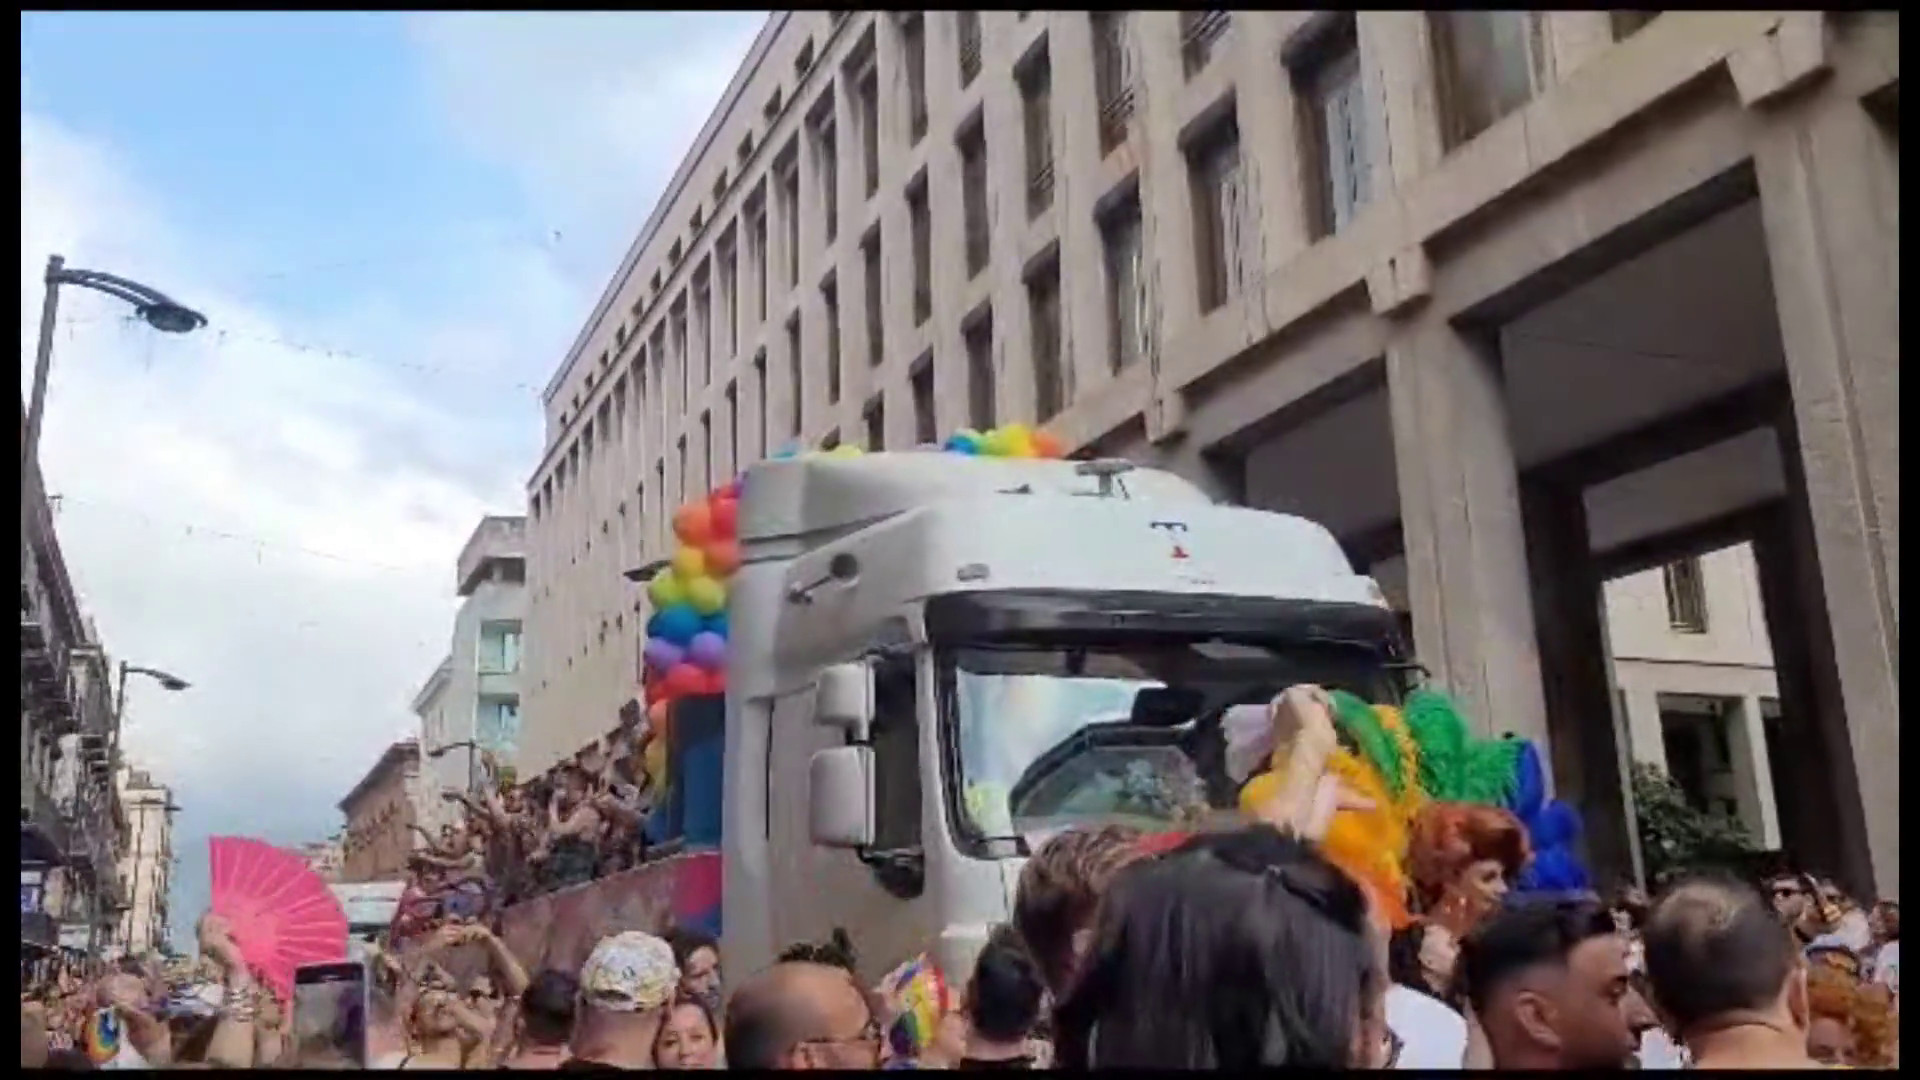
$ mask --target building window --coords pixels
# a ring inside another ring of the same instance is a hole
[[[928,445],[937,442],[937,423],[935,407],[933,368],[930,356],[925,356],[915,365],[910,378],[916,445]]]
[[[724,394],[727,413],[727,428],[730,445],[730,459],[728,463],[731,473],[737,474],[742,470],[744,458],[742,450],[739,419],[738,392],[736,383],[730,380],[726,385]]]
[[[989,262],[991,252],[987,186],[987,152],[983,122],[975,122],[959,136],[958,145],[961,161],[966,263],[969,279],[981,272]]]
[[[1052,205],[1054,185],[1054,169],[1051,133],[1051,74],[1049,57],[1044,48],[1033,60],[1024,65],[1019,78],[1022,99],[1028,187],[1027,205],[1030,221]]]
[[[829,93],[816,105],[811,123],[816,163],[816,176],[819,184],[823,219],[823,241],[829,247],[837,235],[838,207],[837,135],[833,115],[833,98]]]
[[[478,674],[514,674],[520,670],[522,633],[519,621],[491,621],[482,623],[479,634],[476,670]]]
[[[977,76],[981,68],[982,38],[980,15],[979,11],[959,11],[955,13],[959,72],[961,87],[966,88]]]
[[[928,130],[928,116],[926,86],[925,22],[920,13],[911,13],[901,22],[901,43],[905,62],[908,96],[908,131],[910,144],[915,146]]]
[[[825,324],[826,348],[825,353],[827,373],[827,402],[829,406],[836,405],[840,399],[842,375],[841,366],[841,348],[840,309],[836,280],[830,277],[821,287]]]
[[[1106,154],[1125,141],[1134,110],[1134,62],[1131,44],[1131,15],[1124,11],[1103,11],[1090,14],[1095,66],[1095,79],[1101,152]]]
[[[914,325],[918,327],[927,321],[931,313],[931,234],[928,190],[924,173],[915,184],[908,188],[907,197],[910,225],[910,240],[913,276],[913,307]]]
[[[1244,170],[1242,166],[1236,121],[1229,116],[1189,151],[1195,222],[1196,265],[1199,273],[1200,310],[1205,314],[1242,291],[1246,262],[1245,246],[1251,239]]]
[[[881,397],[877,396],[868,403],[863,412],[863,420],[865,429],[866,449],[873,452],[885,450],[885,422],[884,403]]]
[[[1459,146],[1523,105],[1550,82],[1550,55],[1546,42],[1545,13],[1540,11],[1462,11],[1430,12],[1439,87],[1443,129],[1448,150]]]
[[[787,154],[776,168],[782,202],[783,226],[785,246],[785,277],[782,285],[788,289],[796,288],[799,278],[800,223],[800,190],[797,157],[790,145]]]
[[[666,327],[657,324],[651,338],[650,351],[652,358],[652,376],[651,383],[654,399],[658,407],[658,427],[663,433],[668,425],[670,416],[665,377]]]
[[[703,485],[700,492],[712,492],[714,485],[714,456],[715,445],[713,437],[711,416],[710,412],[703,410],[700,415],[700,440],[699,447],[702,457],[703,475]]]
[[[1051,259],[1028,280],[1029,318],[1032,341],[1031,346],[1035,384],[1035,416],[1043,423],[1059,413],[1068,401],[1068,389],[1061,353],[1060,269],[1058,259]]]
[[[1622,41],[1640,30],[1662,13],[1657,11],[1610,11],[1609,15],[1614,41]]]
[[[739,337],[738,268],[734,230],[730,228],[723,236],[719,245],[719,288],[721,300],[720,331],[718,335],[722,357],[731,358],[737,350]]]
[[[519,707],[516,699],[506,698],[483,698],[477,703],[476,740],[484,748],[491,750],[509,750],[517,745],[519,730]]]
[[[993,350],[993,328],[991,312],[987,311],[976,318],[963,330],[968,369],[968,415],[970,427],[984,433],[995,426],[997,406]]]
[[[1692,634],[1705,634],[1708,614],[1701,563],[1697,557],[1689,557],[1667,564],[1663,569],[1663,580],[1670,627],[1676,632]]]
[[[1294,70],[1293,79],[1308,144],[1306,148],[1310,171],[1310,213],[1316,239],[1344,229],[1371,197],[1373,167],[1368,104],[1361,79],[1356,30],[1352,15],[1344,16],[1338,33],[1322,41],[1311,59]]]
[[[654,533],[652,547],[655,552],[665,550],[664,537],[669,524],[666,520],[665,509],[667,498],[665,478],[665,462],[663,458],[655,461],[654,468],[653,499],[653,512],[647,519],[653,523]]]
[[[880,173],[879,98],[877,71],[873,56],[870,50],[858,73],[856,84],[857,118],[860,129],[864,190],[865,197],[872,198],[878,190]]]
[[[862,243],[863,277],[869,367],[880,367],[884,360],[884,324],[881,235],[877,229]]]
[[[695,274],[693,301],[693,330],[695,351],[691,358],[697,366],[697,376],[692,384],[703,390],[711,380],[712,346],[712,312],[710,278],[707,266],[704,262]]]
[[[768,276],[768,230],[764,190],[761,186],[747,199],[746,212],[749,234],[749,269],[753,302],[752,317],[756,326],[764,322],[768,314],[767,290]]]
[[[794,71],[797,80],[803,79],[808,71],[813,67],[815,53],[813,41],[809,38],[801,47],[794,61]]]
[[[1118,373],[1151,353],[1150,318],[1151,307],[1146,296],[1147,280],[1145,269],[1141,211],[1136,193],[1114,208],[1101,222],[1107,289],[1107,306],[1112,370]]]
[[[684,414],[691,399],[691,365],[688,354],[687,310],[685,300],[681,299],[673,307],[670,318],[670,333],[674,358],[679,369],[681,394],[678,403],[678,411]]]
[[[801,317],[796,313],[786,324],[790,385],[790,434],[795,438],[799,438],[803,431],[803,414],[804,386],[801,347]]]
[[[1191,78],[1206,67],[1217,51],[1220,43],[1230,27],[1230,11],[1182,11],[1180,15],[1183,65],[1186,77]]]
[[[676,465],[677,491],[680,502],[690,501],[692,494],[691,480],[689,468],[687,436],[681,435],[676,442]]]
[[[756,451],[759,456],[765,456],[770,441],[768,395],[767,357],[764,348],[757,351],[753,360],[753,368],[755,383],[755,406],[758,416],[758,444]]]

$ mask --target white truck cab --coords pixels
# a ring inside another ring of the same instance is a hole
[[[1048,836],[1066,827],[1121,822],[1151,830],[1192,829],[1235,806],[1236,786],[1225,776],[1220,714],[1305,680],[1393,701],[1406,671],[1394,617],[1373,580],[1356,574],[1332,534],[1301,517],[1219,505],[1176,475],[1113,461],[1079,462],[908,452],[764,461],[747,472],[739,516],[742,567],[732,582],[723,793],[723,949],[728,970],[743,975],[766,966],[789,943],[825,940],[835,926],[850,932],[869,982],[909,956],[929,950],[950,980],[964,981],[991,925],[1006,920],[1023,860]]]

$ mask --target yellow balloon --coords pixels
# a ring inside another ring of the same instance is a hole
[[[648,743],[643,755],[644,767],[655,791],[664,790],[667,777],[667,748],[664,740],[656,738]]]
[[[648,585],[648,592],[655,610],[664,610],[686,602],[687,598],[683,581],[670,569],[657,574]]]
[[[672,567],[675,574],[681,579],[689,582],[706,574],[706,558],[703,550],[689,545],[679,548],[672,557]]]
[[[688,580],[685,586],[685,595],[687,603],[697,612],[704,616],[714,615],[725,609],[727,594],[725,586],[711,577],[702,576]]]
[[[1001,438],[1007,456],[1017,458],[1031,458],[1036,456],[1031,430],[1024,424],[1012,423],[1001,429]]]

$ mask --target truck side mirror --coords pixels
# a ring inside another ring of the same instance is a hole
[[[862,742],[866,740],[874,712],[874,694],[872,670],[865,662],[831,665],[821,672],[817,687],[814,708],[815,723],[844,730],[853,742]]]
[[[817,750],[811,757],[808,776],[810,836],[814,844],[827,848],[858,849],[871,845],[874,835],[872,749],[861,744]]]

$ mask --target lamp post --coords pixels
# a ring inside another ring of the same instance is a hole
[[[68,269],[61,255],[52,255],[49,259],[44,279],[45,290],[30,399],[23,436],[23,489],[37,458],[37,449],[52,355],[53,335],[57,319],[59,287],[65,285],[87,288],[119,298],[133,305],[137,315],[155,329],[166,333],[185,334],[206,325],[206,317],[150,287],[113,275],[95,271]]]
[[[158,669],[131,664],[123,660],[119,666],[113,728],[109,761],[112,768],[118,769],[118,745],[123,724],[127,690],[127,681],[130,674],[142,675],[152,679],[171,692],[179,692],[190,688],[190,683],[179,677]]]
[[[442,758],[446,752],[464,747],[467,751],[467,776],[466,793],[471,795],[475,786],[475,769],[478,746],[474,740],[469,739],[448,743],[428,752],[428,757],[435,760]]]

